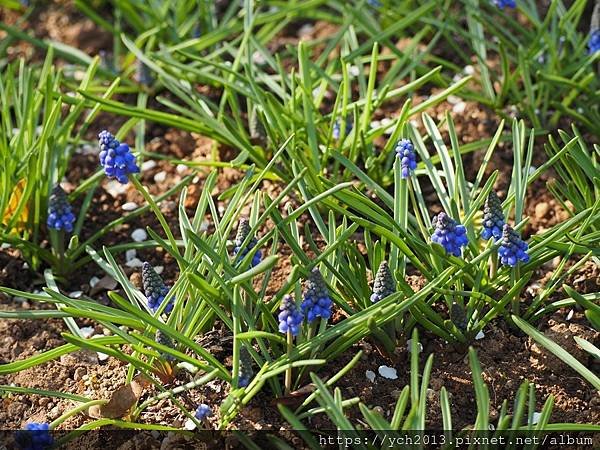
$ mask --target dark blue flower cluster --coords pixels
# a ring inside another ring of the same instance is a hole
[[[325,320],[330,318],[333,303],[329,295],[329,292],[326,284],[318,268],[314,267],[305,285],[304,298],[301,307],[302,311],[306,317],[308,322],[311,323],[319,317]]]
[[[164,300],[170,289],[164,282],[162,279],[148,262],[144,262],[142,266],[142,281],[144,289],[144,293],[147,298],[148,305],[153,312],[156,312]],[[170,313],[173,308],[173,299],[171,299],[163,311],[166,313]]]
[[[57,231],[63,230],[69,232],[73,231],[73,225],[75,221],[75,216],[72,212],[71,206],[69,203],[65,192],[58,183],[53,189],[49,198],[48,205],[48,209],[47,226],[52,229],[59,230]]]
[[[200,421],[202,421],[209,417],[213,415],[212,409],[206,404],[203,403],[198,406],[196,411],[195,414],[195,418],[199,420]]]
[[[174,348],[174,344],[172,339],[166,334],[159,329],[155,334],[155,341],[159,344],[163,345],[170,348]],[[176,358],[171,354],[160,351],[160,354],[163,359],[167,361],[174,361]]]
[[[332,136],[334,140],[339,140],[341,136],[341,126],[340,119],[337,119],[333,126]],[[345,135],[347,136],[352,130],[353,126],[351,121],[350,120],[346,120],[346,126]]]
[[[238,255],[239,252],[238,260],[243,259],[247,255],[248,251],[254,248],[257,244],[257,240],[254,236],[244,249],[240,249],[244,241],[245,241],[251,230],[251,226],[247,217],[240,218],[236,237],[234,242],[235,246],[233,250],[234,255]],[[252,258],[251,265],[253,267],[259,264],[262,258],[262,250],[257,250]]]
[[[528,253],[528,244],[522,240],[518,233],[507,224],[504,224],[501,245],[498,250],[498,253],[502,264],[512,267],[516,266],[519,261],[526,263],[530,260]]]
[[[407,139],[401,139],[397,144],[395,150],[397,154],[397,158],[400,158],[401,162],[401,174],[402,178],[408,178],[411,174],[417,167],[416,156],[415,152],[414,147],[411,141]]]
[[[600,29],[596,29],[591,32],[588,43],[588,52],[590,55],[600,51]]]
[[[279,331],[284,334],[290,332],[292,336],[297,336],[299,333],[301,324],[303,320],[303,316],[300,310],[297,306],[292,296],[288,295],[285,295],[282,300],[280,307],[280,312],[278,316],[279,326]]]
[[[120,183],[125,184],[128,182],[128,174],[139,173],[139,168],[136,164],[136,159],[127,144],[121,143],[107,130],[103,130],[98,136],[100,149],[100,163],[103,167],[107,177],[117,179]]]
[[[49,425],[48,423],[40,423],[30,422],[32,423],[27,423],[24,429],[19,431],[15,434],[15,440],[20,449],[25,450],[43,450],[53,446],[54,440],[50,432]]]
[[[377,8],[382,6],[382,3],[378,0],[367,0],[367,3],[371,6]]]
[[[396,284],[387,261],[382,261],[376,274],[370,299],[374,303],[378,302],[395,293],[396,291]]]
[[[507,7],[512,9],[516,8],[516,1],[514,0],[493,0],[493,2],[498,8],[503,9]]]
[[[483,220],[483,229],[481,235],[483,239],[488,240],[493,237],[497,240],[502,236],[502,229],[505,223],[505,220],[500,200],[494,190],[491,190],[485,202]]]
[[[461,247],[468,245],[468,239],[466,235],[466,230],[464,226],[459,224],[444,212],[440,212],[437,216],[433,218],[432,223],[435,229],[431,237],[432,241],[444,247],[447,253],[460,257],[461,255]]]
[[[238,387],[246,387],[249,385],[253,375],[252,364],[252,358],[250,354],[244,346],[240,351],[240,364],[238,376]]]

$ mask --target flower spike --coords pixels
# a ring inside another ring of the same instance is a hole
[[[48,201],[48,209],[47,226],[52,229],[59,230],[57,231],[63,230],[70,233],[73,229],[73,225],[75,221],[75,216],[72,212],[71,206],[69,203],[65,192],[59,184],[56,184],[53,189]]]
[[[505,220],[500,200],[494,190],[491,190],[484,204],[483,227],[481,235],[483,239],[488,240],[492,237],[496,239],[500,239],[502,235],[502,229],[505,223]]]
[[[105,173],[108,178],[114,178],[122,184],[128,183],[128,174],[139,173],[140,170],[136,163],[136,157],[132,154],[128,145],[120,143],[110,132],[104,130],[98,135],[100,148],[101,151],[99,156],[101,165],[103,166]]]
[[[372,293],[370,300],[374,303],[378,302],[395,293],[396,291],[396,284],[388,263],[387,261],[382,261],[375,276]]]
[[[285,295],[282,300],[280,307],[280,312],[278,316],[279,326],[279,331],[284,334],[290,332],[292,336],[297,336],[300,330],[300,326],[303,320],[303,316],[296,304],[292,296],[288,295]]]
[[[301,305],[301,308],[307,319],[308,323],[311,323],[319,317],[325,320],[329,319],[331,316],[331,311],[333,303],[329,295],[327,286],[318,268],[314,267],[308,279],[305,284],[304,299]]]
[[[528,244],[522,240],[518,233],[507,224],[503,226],[502,241],[498,251],[502,264],[512,267],[516,266],[519,261],[526,263],[528,262],[530,258],[527,252],[528,250]]]
[[[451,254],[457,257],[461,257],[461,247],[466,246],[468,242],[468,239],[466,235],[466,230],[464,226],[459,224],[444,212],[440,212],[432,221],[435,229],[431,237],[432,241],[444,247],[447,253]]]
[[[144,291],[148,301],[148,305],[153,312],[156,312],[164,300],[170,289],[164,282],[162,279],[148,262],[144,262],[142,266],[142,280]],[[170,313],[173,308],[173,298],[164,309],[164,313]]]

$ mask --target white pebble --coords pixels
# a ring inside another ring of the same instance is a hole
[[[572,308],[568,313],[566,319],[568,321],[570,321],[572,318],[574,314],[574,310]]]
[[[157,183],[161,183],[165,181],[167,176],[167,174],[165,171],[161,171],[157,173],[156,173],[154,177],[154,181]]]
[[[125,211],[132,211],[138,208],[138,205],[134,202],[128,202],[124,204],[123,204],[121,208]]]
[[[473,75],[475,73],[475,69],[472,65],[468,65],[464,67],[464,73],[468,75]]]
[[[89,338],[93,335],[95,331],[93,327],[87,326],[89,327],[84,327],[80,328],[80,330],[84,338]]]
[[[480,340],[484,338],[485,337],[485,333],[484,335],[483,331],[479,331],[477,335],[475,336],[475,340]]]
[[[396,379],[398,378],[396,369],[391,367],[382,365],[378,369],[379,374],[384,378],[389,379]]]
[[[156,167],[157,166],[157,162],[153,160],[146,160],[148,161],[144,161],[141,166],[141,170],[144,171],[150,170]]]
[[[98,360],[100,361],[104,361],[108,359],[109,355],[106,354],[101,352],[97,352],[98,356]]]
[[[531,419],[530,425],[534,425],[538,423],[541,417],[541,413],[539,412],[534,412]]]
[[[266,63],[266,60],[261,52],[257,51],[255,51],[252,55],[252,59],[253,63],[258,65],[262,65]]]
[[[91,288],[93,288],[99,283],[100,279],[98,277],[94,276],[90,279],[89,284]]]
[[[178,164],[176,167],[176,169],[177,173],[181,174],[185,173],[188,169],[188,168],[189,167],[184,164]]]
[[[349,74],[354,77],[358,76],[360,73],[360,71],[358,67],[354,65],[353,65],[349,67]]]
[[[116,198],[120,195],[124,194],[127,190],[127,185],[122,184],[115,180],[112,180],[107,183],[105,188],[108,193],[114,198]]]
[[[139,229],[134,230],[131,235],[132,239],[136,242],[142,242],[146,240],[147,238],[147,233],[144,229],[140,228],[137,228]]]
[[[370,124],[370,128],[375,129],[381,127],[381,122],[377,120],[372,120]]]
[[[81,291],[74,291],[69,294],[69,296],[72,298],[76,298],[74,299],[81,298],[83,294],[83,292]]]
[[[156,273],[160,275],[164,271],[164,267],[162,266],[155,266],[153,267]]]
[[[126,261],[128,261],[128,262],[136,258],[136,250],[134,249],[130,249],[126,251],[125,256]]]
[[[375,380],[376,375],[373,371],[369,370],[368,369],[365,373],[366,377],[369,381],[373,383]]]
[[[188,418],[185,423],[184,426],[185,429],[189,431],[191,431],[195,430],[197,426],[191,418]]]
[[[460,97],[453,95],[449,95],[447,99],[448,103],[454,105],[462,101]]]
[[[454,113],[460,114],[464,112],[466,108],[466,103],[464,102],[460,102],[456,104],[455,104],[452,109]]]
[[[131,260],[126,262],[126,266],[130,267],[131,268],[136,268],[141,267],[143,266],[143,262],[139,259],[138,258],[134,258]]]

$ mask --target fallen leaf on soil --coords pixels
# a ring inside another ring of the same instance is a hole
[[[309,395],[314,392],[316,387],[311,383],[304,386],[295,391],[292,392],[286,396],[274,399],[272,402],[274,405],[281,404],[288,406],[290,405],[294,405],[303,400]]]
[[[131,382],[116,389],[112,394],[109,402],[103,405],[94,405],[88,409],[88,415],[93,418],[120,418],[125,416],[141,396],[145,388],[149,386],[150,382],[142,375],[137,375]]]
[[[90,295],[94,295],[104,290],[113,290],[117,287],[117,283],[111,276],[105,276],[97,282],[90,291]]]

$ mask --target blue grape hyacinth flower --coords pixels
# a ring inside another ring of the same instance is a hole
[[[253,375],[254,375],[252,368],[252,359],[250,354],[244,346],[240,351],[240,365],[238,375],[238,387],[246,387],[249,385]]]
[[[396,291],[396,284],[388,263],[387,261],[382,261],[376,274],[373,285],[372,293],[370,300],[374,303],[378,302],[395,293]]]
[[[431,237],[432,241],[444,247],[447,253],[459,257],[461,256],[461,247],[468,245],[468,239],[466,235],[466,230],[464,226],[459,224],[444,212],[442,212],[433,218],[432,223],[435,229]]]
[[[18,431],[15,435],[15,441],[19,448],[23,450],[43,450],[49,448],[54,444],[54,440],[51,434],[48,423],[41,423],[31,422],[26,424],[24,430]]]
[[[494,190],[491,190],[484,204],[484,212],[482,224],[483,224],[483,229],[481,235],[483,239],[488,240],[493,237],[497,240],[501,238],[502,234],[502,229],[505,223],[505,218],[502,209],[501,202]]]
[[[297,336],[300,330],[300,326],[303,320],[303,316],[300,310],[296,305],[295,301],[291,295],[285,295],[282,300],[280,307],[280,312],[278,316],[279,326],[279,331],[284,334],[290,332],[292,336]]]
[[[199,420],[200,421],[202,421],[213,415],[212,409],[206,404],[202,403],[197,408],[195,414],[195,418]]]
[[[73,213],[65,192],[59,184],[54,186],[48,202],[48,209],[47,226],[51,229],[59,231],[63,230],[70,233],[73,229],[73,225],[75,221],[75,216]]]
[[[141,172],[136,163],[136,157],[132,154],[128,144],[120,143],[108,130],[104,130],[98,135],[100,150],[100,163],[103,167],[107,177],[115,179],[125,185],[128,181],[128,175]]]
[[[507,265],[511,267],[515,267],[519,261],[526,263],[528,262],[530,258],[528,254],[528,244],[522,240],[519,234],[506,223],[503,228],[501,245],[498,250],[498,252],[502,264]]]
[[[591,32],[590,35],[588,43],[588,54],[592,55],[593,54],[599,51],[600,51],[600,29],[596,29]]]
[[[170,289],[164,282],[162,279],[148,262],[144,262],[142,266],[142,282],[145,296],[147,297],[148,305],[153,312],[156,312],[164,300]],[[173,308],[173,299],[171,299],[163,311],[166,313],[170,313]]]
[[[248,236],[251,230],[249,219],[245,217],[240,218],[236,237],[234,242],[235,246],[233,250],[234,255],[239,255],[237,260],[243,259],[247,254],[251,250],[257,245],[257,240],[254,236],[243,250],[241,246]],[[254,267],[260,263],[262,258],[262,250],[256,250],[251,261],[251,266]]]
[[[329,319],[331,316],[332,307],[333,303],[329,295],[329,292],[326,284],[318,268],[314,267],[308,279],[305,284],[304,297],[301,307],[302,311],[307,319],[308,323],[311,323],[319,317],[325,320]]]
[[[400,158],[401,162],[401,175],[404,179],[408,178],[417,167],[416,156],[415,150],[413,145],[411,141],[407,139],[401,139],[397,144],[395,149],[397,158]]]
[[[514,0],[493,0],[493,2],[498,8],[503,9],[507,7],[512,9],[516,8],[516,1]]]
[[[336,120],[333,126],[332,136],[335,141],[339,140],[341,136],[341,119],[337,119],[339,120]],[[353,125],[351,121],[350,120],[346,120],[346,125],[345,134],[346,136],[352,131]]]

